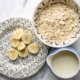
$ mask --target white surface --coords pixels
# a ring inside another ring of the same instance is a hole
[[[0,22],[2,22],[2,21],[11,17],[24,17],[29,19],[32,20],[32,16],[35,8],[40,1],[41,0],[0,0]],[[63,80],[59,78],[54,75],[51,71],[49,67],[45,64],[41,70],[36,74],[29,78],[23,79],[24,80]],[[76,41],[73,45],[79,52],[80,54],[80,37],[77,41],[77,43]],[[77,75],[78,76],[76,76],[73,78],[68,80],[80,80],[80,71]],[[14,79],[10,79],[6,77],[5,77],[2,75],[0,75],[0,80],[16,80]],[[78,4],[80,4],[80,0],[74,0],[77,1]]]

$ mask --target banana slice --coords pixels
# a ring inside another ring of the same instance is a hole
[[[18,29],[14,31],[13,36],[15,39],[21,39],[23,33],[23,29]]]
[[[35,43],[31,43],[28,47],[28,51],[33,54],[34,54],[38,53],[39,49],[39,46]]]
[[[8,56],[10,60],[16,60],[18,57],[18,51],[15,49],[10,49],[8,52]]]
[[[18,50],[22,50],[26,47],[24,43],[22,42],[20,42],[19,46],[17,48]]]
[[[32,42],[32,38],[31,34],[27,33],[24,33],[22,36],[22,41],[26,44],[30,44]]]
[[[19,56],[22,58],[26,58],[24,57],[28,56],[28,52],[27,48],[23,49],[25,50],[19,51]]]
[[[20,42],[16,39],[12,37],[10,40],[10,43],[12,47],[16,48],[19,44]]]

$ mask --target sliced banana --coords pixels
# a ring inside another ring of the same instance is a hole
[[[18,57],[18,51],[15,49],[10,49],[8,52],[8,56],[10,60],[16,60]]]
[[[27,33],[24,33],[22,36],[22,41],[26,44],[30,44],[32,42],[32,38],[31,34]]]
[[[28,56],[28,52],[27,48],[23,49],[25,50],[19,51],[19,56],[22,58],[26,58],[24,57]]]
[[[22,42],[20,42],[19,46],[17,48],[18,50],[22,50],[26,47],[24,43]]]
[[[14,31],[13,36],[15,39],[21,39],[23,33],[23,29],[18,29]]]
[[[39,48],[38,44],[34,43],[31,43],[28,47],[28,51],[33,54],[34,54],[38,53],[39,49]]]
[[[19,40],[16,39],[12,37],[10,40],[10,43],[12,47],[16,48],[19,44],[20,43]]]

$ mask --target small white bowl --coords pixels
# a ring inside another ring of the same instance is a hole
[[[75,49],[70,47],[65,47],[67,48],[62,48],[54,50],[50,52],[48,57],[47,58],[47,63],[51,69],[54,74],[59,77],[65,79],[72,78],[73,77],[79,72],[80,66],[79,54],[78,53]],[[51,64],[53,56],[57,55],[55,54],[60,54],[58,53],[62,51],[69,51],[73,53],[73,55],[74,53],[76,57],[77,57],[79,65],[78,66],[77,70],[75,71],[76,72],[68,76],[62,76],[57,73],[52,66],[52,62]]]
[[[33,15],[33,29],[37,37],[45,44],[51,47],[55,47],[56,48],[68,46],[74,43],[80,36],[80,28],[79,26],[78,29],[75,34],[74,36],[67,40],[62,42],[52,42],[48,40],[45,38],[43,38],[43,37],[40,33],[37,27],[38,27],[37,22],[37,18],[39,14],[44,7],[50,3],[56,3],[60,2],[68,5],[75,9],[75,11],[79,14],[79,18],[80,16],[79,11],[80,13],[80,8],[78,4],[73,0],[42,0],[37,6]],[[79,25],[80,27],[80,22],[79,21]],[[79,19],[80,21],[80,18]]]

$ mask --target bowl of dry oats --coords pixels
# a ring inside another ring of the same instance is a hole
[[[51,47],[55,47],[56,48],[68,46],[74,43],[80,36],[80,8],[78,4],[73,0],[43,0],[37,5],[37,9],[36,7],[33,18],[33,28],[36,35],[43,43]]]

